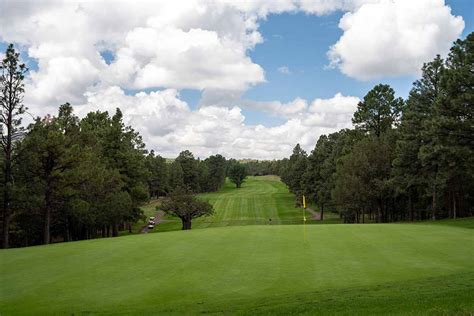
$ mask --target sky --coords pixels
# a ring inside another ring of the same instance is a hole
[[[30,70],[25,80],[25,102],[32,116],[56,115],[59,105],[68,102],[74,106],[75,113],[81,117],[91,111],[107,111],[112,114],[118,106],[124,114],[125,121],[141,133],[148,149],[170,159],[186,148],[201,158],[218,153],[230,158],[279,159],[290,155],[297,142],[308,152],[312,150],[319,136],[351,127],[351,118],[359,102],[372,87],[379,83],[390,84],[399,96],[406,98],[424,63],[433,59],[436,55],[447,56],[452,43],[473,31],[474,12],[471,0],[260,0],[118,1],[68,1],[0,0],[0,56],[8,43],[13,43]]]

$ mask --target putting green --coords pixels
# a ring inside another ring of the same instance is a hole
[[[409,224],[324,225],[306,225],[306,238],[302,225],[237,226],[121,237],[0,251],[1,280],[0,285],[0,314],[76,314],[195,314],[199,313],[250,314],[334,314],[373,314],[377,313],[420,314],[472,313],[474,309],[474,245],[473,230],[462,226],[472,226],[472,218],[460,226]]]

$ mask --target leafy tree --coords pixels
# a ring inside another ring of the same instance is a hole
[[[191,229],[192,219],[204,216],[212,215],[214,211],[213,207],[210,203],[198,199],[189,191],[183,188],[179,187],[173,191],[168,198],[164,201],[160,207],[160,209],[169,214],[180,218],[182,222],[182,230],[187,230]]]
[[[393,125],[398,123],[403,106],[403,100],[400,98],[395,98],[395,91],[388,85],[380,84],[375,86],[372,90],[367,93],[362,102],[358,103],[358,108],[353,117],[352,121],[356,128],[358,128],[366,132],[375,134],[378,137],[387,130],[392,128]]]
[[[236,188],[240,188],[242,184],[247,176],[246,166],[238,162],[233,164],[230,168],[228,172],[228,174],[230,181],[234,183],[236,186]]]
[[[3,221],[3,227],[2,244],[3,248],[9,248],[9,232],[12,213],[12,202],[13,180],[12,171],[14,162],[14,142],[20,137],[23,132],[23,127],[21,127],[21,118],[26,109],[23,103],[24,85],[23,81],[27,69],[25,64],[20,63],[20,54],[16,51],[11,43],[7,48],[5,57],[0,64],[0,123],[2,135],[0,143],[3,151],[3,179],[2,183],[3,195],[2,207]]]

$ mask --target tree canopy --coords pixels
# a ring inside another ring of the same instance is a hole
[[[182,223],[182,230],[187,230],[191,229],[192,219],[204,216],[212,215],[214,212],[213,206],[206,201],[200,200],[195,197],[192,192],[185,189],[181,187],[178,187],[166,198],[160,207],[160,209],[169,214],[177,217],[181,219]]]

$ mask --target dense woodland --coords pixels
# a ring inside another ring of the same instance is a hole
[[[71,104],[63,104],[56,115],[37,119],[25,129],[22,123],[26,109],[23,103],[25,67],[19,60],[19,54],[10,44],[0,65],[1,113],[0,122],[2,127],[1,152],[1,240],[4,248],[112,236],[117,236],[120,230],[131,229],[131,224],[144,217],[140,206],[151,198],[172,195],[179,190],[195,193],[217,191],[224,183],[227,175],[239,188],[247,175],[279,174],[299,203],[303,193],[321,213],[327,210],[339,212],[346,222],[415,220],[467,216],[474,214],[474,68],[474,33],[465,39],[456,41],[446,61],[438,57],[423,66],[421,79],[415,82],[407,100],[396,98],[393,89],[387,85],[379,84],[366,94],[353,117],[354,129],[348,129],[320,137],[309,156],[298,144],[288,159],[269,161],[236,161],[217,154],[203,160],[195,158],[189,150],[182,151],[176,159],[167,159],[146,150],[141,137],[133,128],[125,124],[119,108],[115,113],[91,112],[81,119],[75,115]]]
[[[309,155],[297,144],[280,174],[283,180],[299,200],[304,193],[322,213],[326,210],[339,212],[346,222],[383,222],[464,217],[474,215],[474,32],[465,39],[456,41],[446,60],[437,57],[423,66],[421,78],[415,82],[407,100],[395,97],[395,92],[390,86],[381,84],[374,87],[359,104],[352,120],[355,129],[348,129],[320,137]]]

